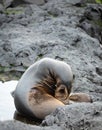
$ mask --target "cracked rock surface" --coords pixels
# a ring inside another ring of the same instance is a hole
[[[32,126],[17,122],[18,121],[12,121],[0,122],[0,130],[4,130],[21,129],[23,130],[23,125],[26,130],[39,129],[43,130],[44,129],[57,129],[79,130],[83,129],[92,130],[101,130],[102,126],[102,103],[101,105],[102,99],[102,47],[99,40],[92,37],[83,30],[82,25],[82,21],[80,21],[83,17],[85,15],[86,7],[78,7],[74,5],[80,1],[78,0],[70,2],[69,0],[47,0],[49,1],[40,6],[33,4],[24,4],[13,7],[9,7],[4,11],[0,15],[0,72],[6,73],[10,73],[15,72],[16,75],[19,76],[25,71],[27,67],[36,61],[44,57],[49,57],[57,59],[62,60],[71,65],[73,72],[75,75],[75,80],[73,84],[73,92],[84,92],[90,95],[93,99],[93,103],[91,104],[82,103],[78,104],[74,104],[67,106],[63,108],[59,108],[53,113],[47,117],[45,119],[42,123],[43,126]],[[0,3],[0,8],[2,11],[2,6]]]

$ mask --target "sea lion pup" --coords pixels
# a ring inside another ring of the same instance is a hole
[[[92,103],[93,102],[92,99],[88,94],[84,93],[71,93],[69,96],[69,101],[70,99],[69,103],[70,101],[75,102],[91,102]]]
[[[73,76],[71,68],[69,65],[62,61],[55,60],[50,58],[43,58],[32,65],[28,68],[22,76],[17,85],[14,96],[14,100],[17,111],[22,114],[29,117],[36,117],[40,119],[42,119],[53,111],[59,106],[63,106],[65,104],[61,103],[66,99],[67,99],[71,91],[72,86]],[[59,92],[59,94],[56,93]]]

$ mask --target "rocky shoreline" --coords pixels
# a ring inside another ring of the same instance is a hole
[[[70,64],[75,75],[75,80],[73,84],[73,92],[84,92],[90,94],[94,102],[91,104],[78,104],[67,106],[64,108],[57,109],[56,111],[47,117],[45,119],[42,124],[44,126],[32,126],[21,123],[17,121],[8,121],[0,122],[0,130],[27,129],[43,129],[47,130],[53,129],[66,130],[64,129],[72,130],[70,129],[77,130],[85,129],[90,130],[101,130],[102,124],[102,104],[101,106],[102,98],[102,25],[102,5],[92,4],[93,3],[83,4],[78,0],[74,1],[66,0],[50,0],[42,5],[30,4],[25,3],[15,6],[10,6],[3,9],[2,4],[0,4],[0,80],[4,81],[12,79],[19,79],[22,74],[27,68],[30,65],[36,61],[44,57],[49,57],[57,59],[62,60]],[[95,20],[96,15],[98,20],[97,26]]]

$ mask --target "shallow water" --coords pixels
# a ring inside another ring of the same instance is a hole
[[[11,93],[15,88],[18,82],[19,81],[8,81],[10,82],[6,82],[4,83],[0,82],[0,120],[3,120],[1,121],[6,120],[12,120],[14,115],[15,110],[16,110],[14,105],[14,101],[12,96]]]

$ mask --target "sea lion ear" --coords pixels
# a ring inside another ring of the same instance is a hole
[[[14,99],[15,94],[15,90],[11,92],[11,95]]]

